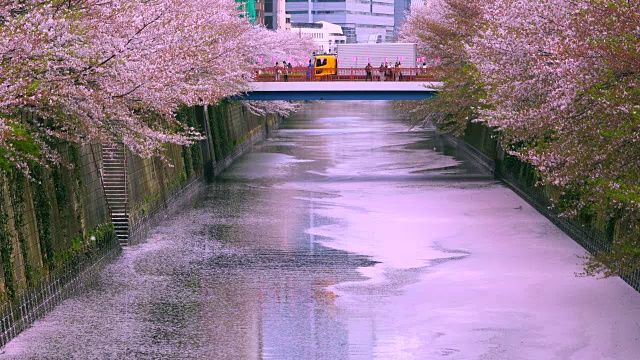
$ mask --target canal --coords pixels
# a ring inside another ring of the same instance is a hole
[[[129,247],[82,295],[69,299],[7,345],[1,358],[23,359],[435,359],[637,359],[640,352],[640,295],[618,278],[602,279],[576,277],[584,250],[521,199],[445,143],[432,131],[409,131],[402,119],[394,115],[389,102],[337,102],[310,103],[283,123],[273,136],[239,159],[189,207],[174,214],[151,232],[144,243]]]

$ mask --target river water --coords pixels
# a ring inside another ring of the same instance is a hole
[[[506,359],[638,359],[640,355],[640,295],[618,278],[600,279],[576,277],[584,250],[512,192],[444,144],[433,131],[408,131],[406,125],[394,115],[388,102],[345,102],[311,102],[284,123],[272,138],[253,148],[207,188],[195,205],[177,213],[151,232],[145,243],[127,248],[86,293],[66,301],[7,345],[1,358],[38,359]]]

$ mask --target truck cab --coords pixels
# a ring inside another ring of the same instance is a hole
[[[319,77],[331,75],[335,75],[337,72],[337,59],[335,55],[316,55],[314,58],[314,66],[315,76]]]

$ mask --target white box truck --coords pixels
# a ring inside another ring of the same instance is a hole
[[[356,44],[337,44],[337,50],[338,68],[364,68],[369,61],[373,68],[378,68],[382,62],[388,62],[393,66],[397,60],[402,63],[403,68],[413,68],[417,67],[416,61],[417,56],[415,43],[358,43]]]

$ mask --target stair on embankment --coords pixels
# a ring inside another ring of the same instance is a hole
[[[103,162],[102,175],[103,191],[115,232],[122,247],[128,245],[129,239],[129,209],[128,198],[127,175],[126,152],[123,143],[118,143],[111,146],[103,146],[102,151],[102,158]]]

